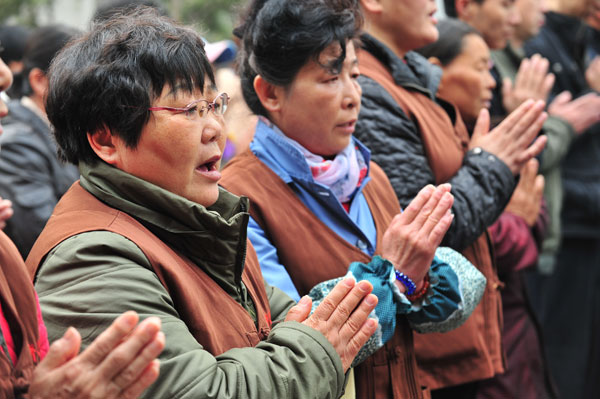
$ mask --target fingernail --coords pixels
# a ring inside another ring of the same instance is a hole
[[[368,281],[364,280],[358,284],[359,288],[362,292],[369,292],[372,290],[372,286],[371,285]]]
[[[356,283],[355,278],[351,276],[349,277],[344,278],[343,282],[345,286],[349,287],[349,288],[353,287]]]
[[[366,323],[367,327],[372,328],[376,328],[377,326],[377,321],[373,319],[369,318]]]
[[[374,294],[370,294],[366,297],[365,302],[366,304],[370,306],[373,306],[377,304],[378,300],[377,296],[374,295]]]
[[[69,327],[63,337],[64,338],[68,341],[70,342],[74,341],[76,332],[74,331],[76,331],[74,327]]]
[[[310,298],[306,295],[302,297],[298,303],[299,306],[306,307],[310,302]]]

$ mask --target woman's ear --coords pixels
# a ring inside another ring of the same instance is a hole
[[[35,96],[40,98],[44,98],[48,89],[48,78],[42,70],[38,68],[33,68],[29,73],[28,80],[31,88]]]
[[[121,148],[120,140],[117,136],[113,136],[105,126],[92,133],[87,132],[87,139],[92,149],[100,159],[109,164],[118,167],[120,159],[119,149]]]
[[[472,0],[455,0],[455,5],[457,16],[457,18],[468,22],[471,22],[472,15],[474,10],[474,7],[478,5],[478,3]]]
[[[261,76],[257,75],[254,80],[253,85],[256,93],[262,105],[270,114],[278,112],[281,108],[282,104],[281,102],[283,97],[284,91],[282,87],[272,84],[268,82]]]
[[[380,0],[360,0],[360,4],[364,10],[370,13],[377,14],[381,14],[383,11],[383,5],[382,5]]]

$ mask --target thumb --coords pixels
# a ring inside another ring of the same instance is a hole
[[[301,322],[305,321],[308,317],[310,313],[312,305],[312,301],[311,298],[305,295],[301,299],[298,303],[289,310],[286,316],[285,321],[294,321]]]
[[[522,169],[521,174],[522,179],[530,183],[533,183],[536,177],[539,167],[539,163],[536,158],[532,158],[526,163],[524,168]]]
[[[553,104],[561,105],[565,104],[571,101],[572,97],[571,93],[568,91],[563,91],[555,97],[550,106],[555,105]]]
[[[486,135],[489,131],[490,120],[490,116],[489,111],[484,107],[480,112],[475,125],[471,141],[473,142],[475,138]]]
[[[535,188],[536,196],[541,197],[543,196],[543,192],[545,184],[545,179],[543,175],[537,175],[535,179],[535,183],[534,184]]]
[[[81,336],[75,328],[69,326],[69,328],[62,337],[51,345],[47,354],[38,367],[44,369],[48,372],[63,365],[73,358],[78,355],[81,343]]]

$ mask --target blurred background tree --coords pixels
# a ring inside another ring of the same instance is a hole
[[[31,26],[36,26],[36,12],[39,6],[44,5],[48,5],[52,3],[52,0],[0,0],[0,24],[4,22],[9,18],[15,20],[19,23]]]
[[[173,17],[187,24],[193,25],[200,30],[200,33],[210,41],[215,41],[225,39],[230,39],[232,35],[232,30],[235,25],[240,8],[247,2],[244,0],[172,0],[163,2],[169,9]]]
[[[62,23],[80,28],[85,29],[92,14],[97,6],[107,3],[107,0],[0,0],[0,24],[7,22],[14,24],[21,24],[31,26],[43,25],[50,23]],[[209,42],[232,38],[232,30],[235,25],[239,11],[249,0],[156,0],[165,6],[172,17],[186,24],[193,25]]]

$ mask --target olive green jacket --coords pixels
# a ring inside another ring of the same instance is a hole
[[[127,238],[112,232],[94,231],[76,235],[63,241],[49,253],[39,269],[36,285],[50,340],[57,340],[70,325],[76,327],[82,335],[83,346],[88,346],[121,312],[134,309],[142,317],[159,316],[166,339],[166,346],[160,357],[160,378],[144,393],[147,398],[335,398],[341,395],[345,378],[339,356],[323,335],[297,322],[281,322],[275,325],[268,337],[254,348],[232,349],[218,356],[210,355],[194,338],[178,315],[177,309],[142,251]],[[247,209],[247,199],[241,199],[223,190],[216,204],[208,209],[103,163],[93,166],[80,165],[82,187],[104,202],[133,216],[169,245],[175,247],[189,259],[200,261],[199,254],[211,249],[218,255],[227,249],[220,238],[236,234],[247,229],[239,210]],[[254,309],[236,272],[214,261],[210,264],[196,262],[254,317]],[[273,320],[282,319],[294,302],[279,289],[265,285]],[[190,230],[196,234],[196,241],[191,241]],[[237,254],[225,253],[223,259],[230,257]]]
[[[540,172],[544,175],[545,181],[544,194],[550,219],[550,224],[541,249],[538,268],[541,273],[548,274],[554,270],[555,256],[560,245],[561,235],[561,228],[560,217],[563,200],[563,193],[560,164],[566,155],[575,134],[573,127],[567,121],[550,115],[543,125],[543,132],[547,138],[547,143],[541,155],[540,162]],[[514,81],[521,62],[525,57],[525,53],[521,49],[516,49],[509,44],[504,50],[492,51],[492,57],[502,80],[508,78]]]

